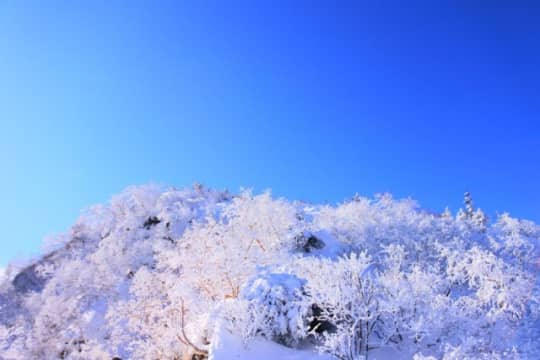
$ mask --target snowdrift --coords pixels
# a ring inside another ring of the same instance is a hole
[[[323,359],[537,359],[540,353],[539,290],[540,226],[505,214],[489,220],[467,195],[464,211],[435,214],[424,210],[410,199],[396,200],[386,194],[370,199],[357,196],[335,207],[274,199],[269,192],[256,195],[247,190],[235,195],[198,186],[183,190],[153,186],[130,187],[108,203],[88,209],[66,234],[62,234],[44,256],[23,266],[10,265],[0,279],[0,359],[217,359]]]

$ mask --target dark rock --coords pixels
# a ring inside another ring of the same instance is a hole
[[[143,226],[144,228],[149,229],[153,226],[154,226],[160,223],[162,221],[155,216],[151,216],[144,222]]]
[[[323,241],[314,235],[309,233],[307,234],[303,233],[295,237],[297,249],[306,253],[310,253],[311,251],[324,248],[325,244]]]
[[[23,293],[27,293],[31,291],[40,292],[43,288],[45,283],[45,279],[41,278],[36,272],[36,265],[31,266],[26,268],[16,275],[12,282],[16,292]]]

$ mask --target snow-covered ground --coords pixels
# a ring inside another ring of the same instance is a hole
[[[335,358],[328,354],[319,354],[314,348],[306,349],[292,349],[260,337],[252,339],[249,343],[245,344],[241,337],[222,330],[214,336],[215,341],[211,344],[209,355],[209,360],[277,360],[332,360]],[[393,360],[400,359],[400,354],[395,350],[389,348],[387,349],[379,349],[372,351],[369,355],[369,360]]]
[[[198,186],[182,190],[152,186],[131,187],[113,198],[109,204],[92,207],[67,232],[48,242],[50,251],[34,262],[9,267],[0,283],[0,359],[258,359],[320,359],[368,360],[408,359],[539,359],[540,349],[540,262],[540,227],[530,221],[515,219],[506,213],[489,220],[466,194],[465,210],[436,214],[426,211],[411,199],[397,200],[385,193],[372,199],[357,197],[336,206],[309,204],[273,198],[270,193],[254,195],[247,190],[235,195]]]
[[[218,329],[214,337],[209,353],[209,360],[273,360],[277,359],[286,360],[332,360],[332,357],[328,355],[321,355],[311,350],[302,350],[292,349],[263,338],[254,338],[249,343],[245,344],[243,340],[240,336],[236,336],[224,329]]]

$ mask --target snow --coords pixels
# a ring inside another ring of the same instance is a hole
[[[6,268],[2,267],[0,267],[0,284],[2,284],[7,277]]]
[[[216,333],[209,352],[209,360],[274,360],[278,359],[283,360],[332,360],[332,356],[319,354],[312,350],[299,350],[286,347],[259,337],[252,340],[247,344],[244,344],[241,338],[232,334],[221,327]]]
[[[233,334],[222,328],[216,331],[209,353],[209,360],[277,360],[335,360],[331,355],[318,353],[315,349],[292,349],[259,337],[252,340],[246,345],[239,336]],[[392,349],[375,349],[369,356],[369,360],[396,360],[405,359],[398,352]]]
[[[188,190],[149,186],[130,187],[106,204],[90,207],[68,231],[49,241],[55,245],[38,260],[9,270],[9,279],[0,271],[0,357],[7,360],[28,358],[103,359],[188,358],[194,354],[220,360],[245,359],[342,359],[346,360],[431,359],[536,359],[540,351],[540,281],[538,275],[540,226],[505,214],[489,220],[480,209],[475,209],[470,193],[465,198],[466,212],[435,214],[425,211],[411,199],[397,200],[386,194],[371,199],[358,197],[337,205],[308,204],[273,198],[269,192],[254,194],[247,190],[235,195],[198,186]]]

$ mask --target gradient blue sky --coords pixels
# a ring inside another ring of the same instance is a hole
[[[10,1],[0,4],[0,190],[1,265],[39,251],[43,236],[67,230],[84,207],[105,201],[128,185],[153,182],[182,186],[198,181],[213,187],[238,190],[241,185],[259,190],[272,188],[275,195],[318,202],[338,202],[357,193],[365,195],[388,191],[399,197],[413,196],[425,207],[438,211],[448,206],[455,212],[461,205],[463,191],[471,191],[476,203],[490,214],[503,211],[540,222],[540,46],[540,10],[538,2],[454,1],[396,2],[283,2],[79,1]]]

